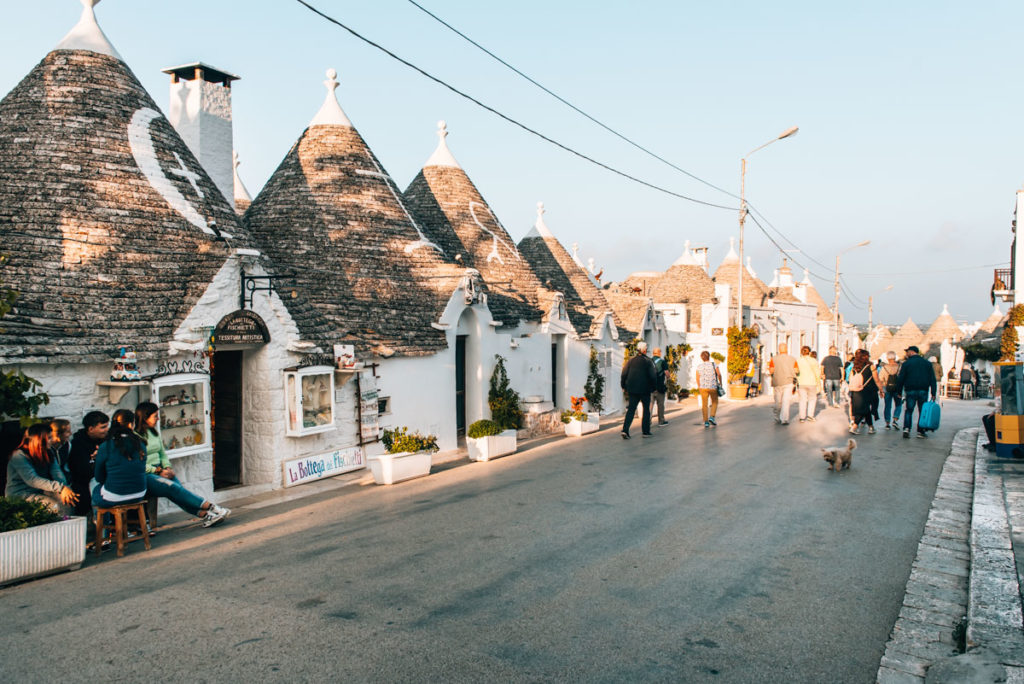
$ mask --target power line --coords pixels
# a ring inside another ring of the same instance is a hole
[[[608,165],[553,139],[488,105],[410,62],[313,6],[305,0],[295,0],[300,4],[327,21],[343,29],[358,39],[384,53],[390,57],[463,98],[523,130],[559,148],[584,160],[622,177],[665,194],[706,206],[733,211],[737,211],[739,207],[731,207],[701,200],[676,192],[644,180]]]
[[[828,282],[832,278],[827,278],[817,273],[811,271],[793,258],[787,250],[783,248],[761,224],[757,219],[755,215],[748,213],[748,216],[775,247],[799,268],[806,270],[809,274],[822,281]]]
[[[997,263],[973,266],[954,268],[945,268],[929,270],[915,271],[880,273],[846,272],[848,275],[852,275],[864,277],[889,277],[919,275],[929,275],[938,273],[959,272],[991,268],[1005,267],[1009,265],[1009,262]]]
[[[703,184],[738,200],[739,196],[712,183],[682,168],[609,126],[551,90],[465,34],[432,12],[425,8],[414,0],[408,0],[408,2],[454,33],[521,77],[582,116],[630,145],[689,177]]]

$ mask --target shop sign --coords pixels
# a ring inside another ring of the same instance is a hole
[[[242,344],[267,344],[270,340],[270,335],[267,326],[261,317],[253,311],[242,309],[231,313],[224,317],[217,325],[214,332],[215,345]]]
[[[284,487],[288,487],[329,477],[365,467],[364,453],[360,447],[350,447],[283,462]]]

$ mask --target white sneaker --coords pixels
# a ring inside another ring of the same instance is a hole
[[[230,513],[230,509],[221,507],[212,503],[206,514],[202,519],[202,523],[203,527],[210,527],[223,521]]]

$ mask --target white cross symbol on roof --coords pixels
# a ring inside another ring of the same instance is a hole
[[[200,199],[204,199],[204,195],[196,182],[199,177],[199,175],[187,169],[183,161],[177,152],[173,152],[173,155],[177,161],[180,168],[176,169],[170,169],[169,172],[176,175],[183,177],[190,183]]]

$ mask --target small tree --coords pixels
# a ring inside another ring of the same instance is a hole
[[[490,384],[488,396],[488,404],[491,411],[493,421],[497,423],[504,429],[518,429],[522,415],[519,393],[511,389],[505,366],[505,359],[499,355],[495,355],[496,363],[490,379]]]
[[[1024,325],[1024,303],[1011,308],[1008,314],[1008,318],[1003,331],[1000,346],[1000,360],[1005,361],[1013,361],[1017,350],[1018,342],[1018,338],[1016,326]]]
[[[605,380],[599,370],[598,351],[591,345],[590,350],[588,375],[584,388],[584,395],[592,410],[597,412],[601,412],[603,408],[603,395]]]
[[[681,360],[687,350],[685,349],[688,345],[683,344],[674,346],[670,345],[666,346],[665,354],[666,370],[666,382],[667,396],[670,398],[678,398],[681,388],[678,382],[678,372]]]
[[[757,337],[757,332],[752,328],[740,328],[733,326],[728,329],[727,336],[729,350],[727,369],[729,377],[729,381],[733,383],[740,382],[747,371],[753,358],[751,340]]]
[[[49,396],[40,390],[42,383],[26,375],[19,368],[4,372],[0,372],[0,420],[8,420],[19,419],[24,427],[34,422],[40,407],[49,403]],[[0,319],[10,312],[17,297],[16,291],[2,287],[2,278],[0,278]],[[5,255],[0,255],[0,270],[7,264],[9,258]]]

